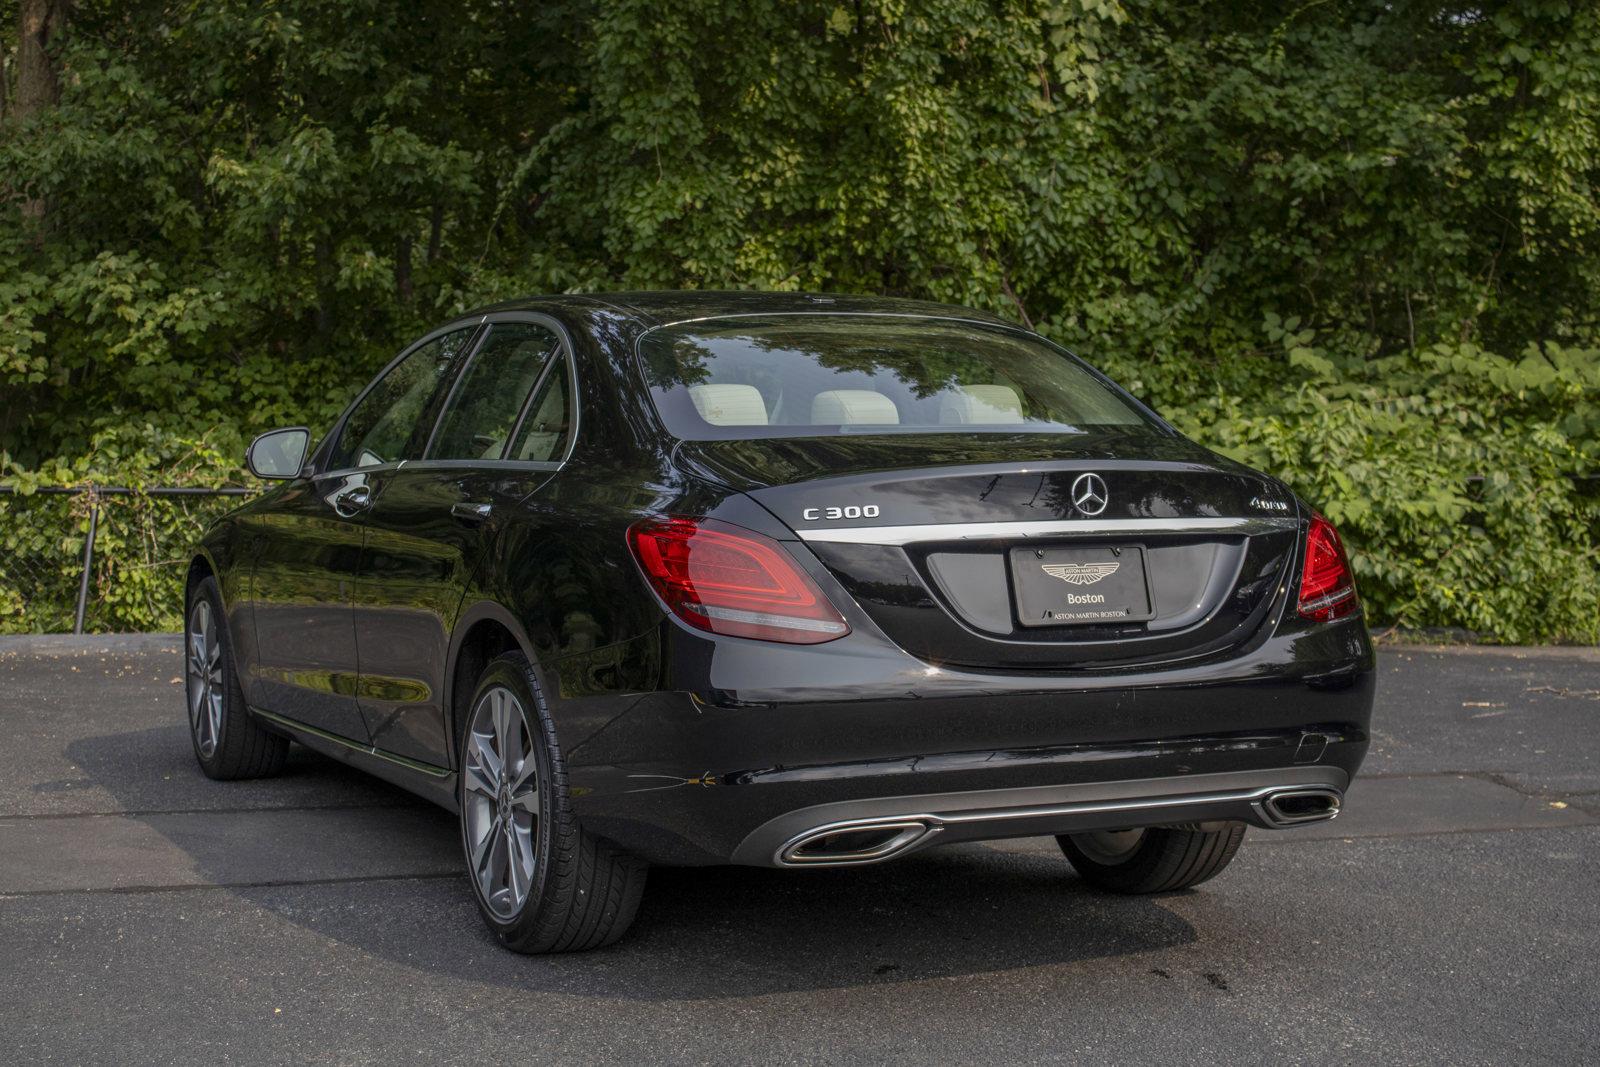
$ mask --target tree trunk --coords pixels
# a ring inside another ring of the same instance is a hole
[[[397,295],[401,302],[409,303],[413,295],[412,268],[412,253],[413,239],[409,235],[399,240],[394,269],[395,282]]]
[[[17,70],[17,85],[14,112],[16,119],[25,120],[58,102],[59,84],[53,58],[48,51],[51,43],[65,28],[69,0],[20,0],[19,17],[19,35],[16,64]]]
[[[26,121],[56,104],[59,99],[59,82],[51,47],[53,42],[65,29],[70,0],[19,0],[19,32],[16,63],[17,81],[11,117],[18,121]],[[24,217],[39,222],[43,221],[46,209],[44,199],[24,200],[22,207]]]
[[[318,237],[313,245],[315,280],[318,302],[315,314],[316,331],[320,339],[326,341],[332,336],[334,329],[334,289],[336,278],[336,265],[334,261],[334,246],[328,237]]]
[[[432,207],[430,223],[430,229],[426,252],[426,263],[430,266],[434,264],[439,256],[442,235],[443,213],[443,207],[441,203],[435,202]]]

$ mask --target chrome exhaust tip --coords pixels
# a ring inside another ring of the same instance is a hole
[[[1335,789],[1318,787],[1280,790],[1269,794],[1258,803],[1265,820],[1273,827],[1284,827],[1333,819],[1339,814],[1343,795]]]
[[[777,852],[778,864],[812,866],[858,864],[882,861],[900,854],[938,831],[939,827],[915,818],[828,825],[811,830],[792,839]]]

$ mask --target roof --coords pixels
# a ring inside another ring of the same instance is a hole
[[[572,309],[608,306],[636,317],[646,327],[715,316],[806,312],[871,313],[966,319],[1013,326],[1017,324],[988,312],[954,305],[870,295],[825,294],[778,292],[685,290],[665,290],[528,296],[510,300],[479,311],[538,310],[559,307]]]

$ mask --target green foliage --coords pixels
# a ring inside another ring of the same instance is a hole
[[[1316,346],[1310,332],[1277,325],[1290,365],[1274,395],[1247,402],[1222,390],[1169,413],[1186,431],[1235,458],[1283,476],[1340,527],[1353,556],[1363,600],[1374,618],[1416,627],[1446,623],[1516,642],[1561,638],[1594,643],[1600,638],[1600,480],[1590,480],[1600,465],[1600,351],[1531,347],[1520,361],[1503,358],[1464,343],[1366,361],[1341,362]]]
[[[62,47],[62,102],[0,142],[0,445],[19,471],[76,469],[117,440],[125,458],[95,475],[170,480],[173,441],[201,440],[227,458],[273,424],[324,424],[398,345],[461,308],[521,292],[668,286],[870,291],[954,301],[1011,314],[1098,363],[1204,441],[1284,475],[1344,527],[1377,620],[1468,627],[1506,640],[1600,640],[1595,474],[1600,295],[1600,8],[1561,0],[1522,0],[1487,6],[1360,0],[1178,4],[1168,0],[864,0],[860,3],[600,0],[529,6],[470,0],[207,0],[78,0]],[[205,479],[236,477],[232,458],[205,469]],[[48,206],[42,225],[18,209],[25,198]]]
[[[70,460],[55,460],[31,470],[19,470],[0,452],[0,480],[16,491],[0,496],[0,632],[60,632],[72,629],[91,511],[99,513],[85,622],[89,630],[175,631],[181,622],[183,582],[192,548],[207,523],[237,503],[226,498],[152,497],[144,490],[168,484],[218,489],[228,484],[234,463],[205,441],[179,438],[146,427],[98,434],[85,453]],[[130,487],[132,495],[40,493],[41,488],[87,486]]]

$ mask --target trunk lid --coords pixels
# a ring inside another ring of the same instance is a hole
[[[1299,518],[1293,496],[1282,484],[1182,439],[1139,431],[1069,437],[1037,434],[888,435],[696,442],[680,444],[676,460],[686,471],[748,494],[793,530],[881,629],[902,648],[930,662],[968,668],[1052,670],[1143,665],[1225,653],[1248,641],[1280,605],[1295,552]]]

